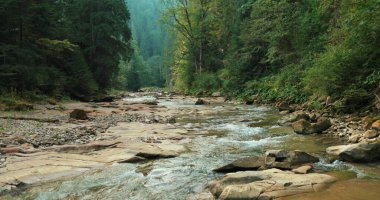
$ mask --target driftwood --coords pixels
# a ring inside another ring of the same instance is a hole
[[[27,117],[19,116],[18,116],[0,116],[0,119],[4,119],[19,120],[33,121],[49,123],[56,123],[60,121],[57,119],[40,118]]]

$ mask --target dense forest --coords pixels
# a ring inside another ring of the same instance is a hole
[[[379,99],[380,70],[380,2],[376,0],[359,1],[353,0],[239,0],[233,1],[211,0],[167,0],[167,18],[173,21],[172,27],[177,33],[176,42],[175,61],[173,65],[173,79],[176,87],[180,92],[196,94],[210,94],[216,91],[221,91],[228,96],[240,96],[246,98],[257,95],[267,101],[280,100],[290,102],[300,103],[312,98],[324,96],[330,96],[335,99],[341,99],[340,104],[355,102],[367,104],[377,93]]]
[[[238,0],[231,1],[215,0],[126,0],[104,0],[100,1],[82,0],[39,1],[3,0],[0,6],[2,22],[1,43],[0,90],[4,93],[37,93],[55,96],[68,95],[75,98],[79,98],[114,88],[124,90],[137,90],[142,87],[154,86],[173,88],[177,91],[186,94],[209,95],[217,91],[228,97],[238,97],[248,99],[258,95],[262,100],[272,101],[278,100],[295,103],[301,103],[313,98],[329,96],[339,101],[341,107],[350,102],[358,102],[359,106],[379,97],[380,69],[380,2],[376,0],[359,1],[353,0]]]
[[[123,0],[105,0],[101,1],[83,0],[58,1],[4,0],[0,4],[2,24],[1,39],[1,45],[0,88],[3,93],[19,93],[31,95],[45,94],[57,97],[64,95],[69,95],[75,98],[82,99],[99,91],[104,91],[118,84],[115,79],[119,71],[118,64],[123,60],[128,60],[132,54],[131,41],[131,32],[128,24],[130,17],[128,9]]]

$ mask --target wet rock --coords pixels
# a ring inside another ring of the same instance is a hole
[[[202,99],[198,99],[195,103],[195,105],[204,105],[208,103],[206,101]]]
[[[251,199],[264,200],[281,198],[282,197],[305,193],[320,191],[336,181],[336,178],[323,174],[296,174],[292,172],[287,172],[276,169],[269,169],[271,170],[259,171],[252,171],[232,173],[225,175],[221,180],[210,182],[207,187],[214,196],[218,199],[224,200],[231,199]]]
[[[225,173],[241,171],[255,170],[259,170],[258,169],[272,164],[275,160],[275,158],[271,157],[249,157],[240,159],[234,161],[231,163],[219,168],[213,170],[213,171],[218,172]]]
[[[380,142],[376,142],[372,143],[362,143],[347,145],[334,146],[327,148],[326,152],[331,155],[338,156],[340,159],[351,162],[366,162],[379,161],[380,159]]]
[[[80,120],[87,120],[88,118],[87,114],[84,110],[80,109],[76,109],[74,110],[70,113],[70,117],[71,119]]]

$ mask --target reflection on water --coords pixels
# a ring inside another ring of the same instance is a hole
[[[138,164],[120,164],[109,167],[102,171],[83,175],[69,180],[57,182],[31,188],[19,196],[9,197],[11,199],[73,199],[129,199],[133,200],[152,199],[196,199],[196,194],[201,192],[207,182],[222,176],[211,171],[213,169],[240,157],[261,155],[266,149],[302,150],[320,155],[326,160],[324,152],[326,147],[341,143],[335,139],[318,136],[305,136],[295,135],[290,128],[277,126],[278,113],[267,107],[243,106],[226,105],[206,106],[219,112],[208,115],[182,115],[178,121],[186,127],[197,132],[204,132],[187,145],[190,151],[178,157],[170,159],[165,159]],[[325,160],[316,165],[318,170],[337,176],[342,180],[328,190],[321,193],[302,195],[286,199],[307,199],[352,200],[356,199],[377,200],[378,194],[376,190],[380,187],[378,178],[380,174],[379,165],[352,165],[341,162],[330,163]],[[163,100],[160,105],[184,109],[194,109],[193,103],[186,100],[169,101]],[[262,122],[261,126],[249,125],[253,122]]]

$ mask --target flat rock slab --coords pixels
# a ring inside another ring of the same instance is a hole
[[[234,199],[254,199],[261,200],[274,199],[299,194],[320,191],[336,181],[337,179],[329,175],[312,173],[313,174],[298,174],[288,171],[283,171],[276,169],[271,169],[263,171],[251,171],[232,173],[226,175],[220,180],[210,182],[207,187],[216,198],[221,200]]]

